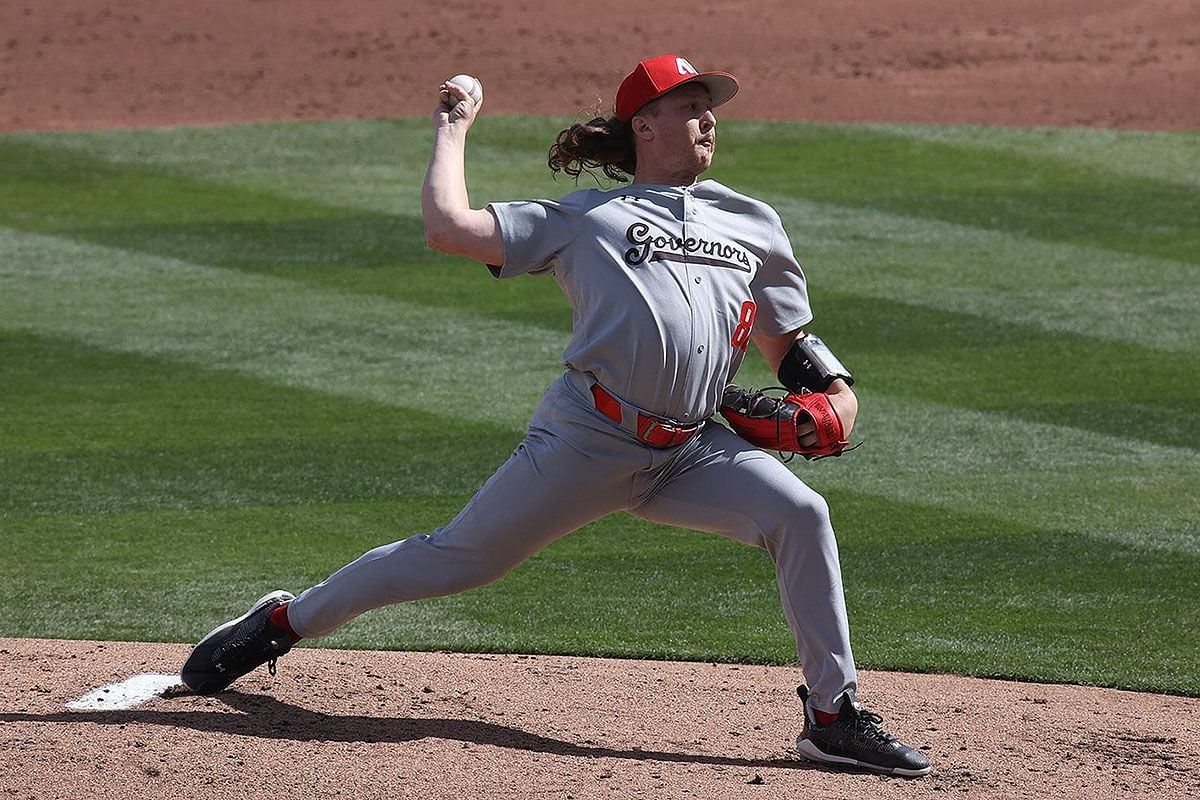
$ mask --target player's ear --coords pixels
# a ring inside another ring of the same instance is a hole
[[[655,132],[649,116],[635,115],[631,120],[631,126],[635,137],[645,141],[649,141],[655,139]]]

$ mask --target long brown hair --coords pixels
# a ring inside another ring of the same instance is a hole
[[[608,179],[624,182],[631,180],[636,171],[637,161],[631,124],[613,117],[595,117],[587,122],[575,123],[558,134],[548,153],[548,165],[553,174],[562,172],[576,179],[586,170],[595,177],[595,170],[600,170]]]

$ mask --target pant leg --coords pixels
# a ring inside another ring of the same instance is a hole
[[[451,522],[429,534],[417,535],[371,550],[298,596],[289,607],[289,620],[296,632],[305,637],[325,635],[367,610],[390,604],[456,593],[497,580],[542,547],[597,518],[632,505],[631,455],[637,457],[633,447],[625,454],[605,451],[606,442],[597,442],[597,454],[579,446],[592,434],[586,427],[572,426],[571,416],[580,410],[571,407],[559,388],[548,393],[521,445]]]
[[[834,712],[844,690],[856,688],[856,673],[850,643],[837,545],[825,500],[800,480],[775,457],[756,448],[721,425],[709,423],[700,434],[697,447],[685,445],[678,462],[669,465],[645,502],[630,512],[653,521],[721,534],[769,552],[774,562],[783,610],[796,640],[799,658],[817,708]]]

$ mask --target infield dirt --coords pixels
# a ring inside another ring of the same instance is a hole
[[[614,0],[601,6],[530,0],[509,3],[469,0],[430,3],[348,0],[332,3],[292,0],[63,0],[53,3],[13,0],[0,4],[0,130],[98,128],[268,120],[424,116],[432,112],[436,84],[463,71],[483,79],[490,114],[567,114],[610,107],[616,84],[637,60],[664,52],[682,52],[701,68],[728,69],[743,78],[743,92],[721,113],[738,118],[1070,125],[1149,129],[1200,129],[1200,17],[1194,0],[882,0],[874,2],[763,0],[701,4],[667,0],[648,6],[636,0]]]
[[[303,647],[282,660],[277,680],[258,672],[218,699],[176,694],[127,711],[70,712],[64,704],[99,686],[143,672],[173,672],[187,653],[187,646],[0,639],[0,796],[28,798],[402,798],[781,797],[829,798],[1194,797],[1200,794],[1200,703],[1198,699],[925,675],[863,673],[862,697],[911,743],[927,747],[936,771],[918,782],[825,771],[796,760],[789,750],[801,720],[792,688],[803,678],[796,668],[520,656],[343,652]],[[373,2],[68,0],[51,4],[22,1],[0,4],[0,130],[63,130],[269,120],[425,116],[437,83],[458,71],[476,73],[487,85],[489,114],[569,114],[608,107],[613,86],[636,59],[670,50],[743,76],[744,91],[723,113],[741,118],[1077,125],[1147,129],[1200,129],[1200,15],[1193,0],[991,0],[981,3],[892,0],[854,6],[833,0],[796,4],[774,0],[726,4],[658,3],[652,19],[630,0],[607,4],[604,19],[543,0],[507,4],[468,0],[431,4]]]
[[[797,759],[790,749],[799,724],[796,668],[541,656],[343,651],[299,648],[281,660],[274,680],[263,667],[215,699],[177,693],[126,711],[70,711],[64,705],[96,687],[140,673],[175,671],[189,648],[179,645],[0,639],[5,698],[0,715],[0,793],[21,798],[376,798],[919,798],[923,797],[1036,798],[1189,797],[1200,787],[1199,699],[1135,694],[1115,690],[890,673],[862,673],[863,698],[912,743],[925,747],[937,770],[919,781],[826,771]]]

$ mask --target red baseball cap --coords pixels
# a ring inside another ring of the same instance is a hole
[[[714,108],[730,100],[737,93],[739,86],[735,77],[730,73],[718,71],[699,72],[684,58],[675,54],[669,54],[642,61],[621,83],[616,95],[616,116],[619,121],[628,122],[642,106],[685,83],[692,82],[702,83],[708,89]]]

